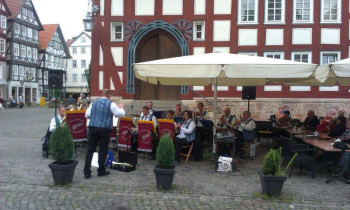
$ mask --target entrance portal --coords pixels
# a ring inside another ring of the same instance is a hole
[[[177,42],[172,35],[165,31],[161,30],[157,30],[150,33],[143,38],[140,42],[136,50],[136,62],[142,62],[154,60],[174,57],[181,56],[181,51],[179,46]],[[151,84],[135,79],[136,87],[136,99],[145,100],[178,100],[180,96],[180,86],[175,86],[155,85]]]

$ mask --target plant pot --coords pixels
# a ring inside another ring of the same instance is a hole
[[[154,171],[156,179],[157,189],[160,190],[169,190],[171,187],[173,182],[175,171],[175,165],[172,165],[171,168],[161,168],[157,165],[154,169]]]
[[[260,179],[262,190],[263,193],[268,195],[271,196],[280,196],[284,182],[287,178],[286,176],[280,176],[268,175],[264,175],[260,169],[257,171],[260,177]]]
[[[73,161],[69,163],[64,165],[60,164],[58,164],[55,162],[49,164],[49,168],[51,169],[55,185],[66,185],[71,183],[72,182],[76,166],[78,163],[78,161]]]

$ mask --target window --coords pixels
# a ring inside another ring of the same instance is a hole
[[[294,7],[293,14],[293,22],[298,23],[309,23],[313,22],[313,6],[314,0],[294,0],[294,2],[293,9]]]
[[[123,22],[111,22],[111,41],[123,41]]]
[[[25,72],[24,67],[23,66],[19,66],[19,75],[24,76]]]
[[[85,68],[86,66],[86,60],[81,60],[81,68]]]
[[[194,29],[193,35],[194,33],[193,40],[205,40],[205,22],[203,21],[194,21],[194,26],[193,31]]]
[[[250,24],[252,23],[257,24],[258,22],[258,0],[239,0],[238,11],[238,23],[243,24]]]
[[[35,80],[36,74],[36,69],[35,68],[31,68],[31,74],[33,77],[32,81],[33,80]]]
[[[33,30],[33,38],[36,40],[38,40],[38,31],[37,30]]]
[[[72,66],[73,68],[77,68],[77,60],[72,60]]]
[[[310,52],[292,52],[292,60],[295,61],[308,63],[312,63],[312,53]]]
[[[28,58],[32,58],[32,52],[31,47],[27,47],[27,56]]]
[[[85,73],[82,73],[81,76],[81,82],[86,82],[87,81],[86,78]]]
[[[29,11],[25,8],[22,8],[22,15],[27,16],[27,11]]]
[[[19,74],[18,70],[18,66],[17,65],[13,65],[12,67],[13,75],[18,75]]]
[[[33,12],[28,10],[28,14],[29,18],[33,18]]]
[[[0,52],[5,52],[5,43],[6,43],[5,39],[0,38]]]
[[[333,22],[340,23],[341,21],[341,0],[321,0],[321,22]]]
[[[72,82],[77,82],[77,75],[78,74],[74,73],[72,75]]]
[[[27,34],[29,38],[33,38],[33,30],[31,28],[27,28]]]
[[[21,27],[22,31],[22,36],[27,36],[26,29],[26,27],[22,25]]]
[[[14,56],[19,56],[20,54],[19,48],[19,44],[15,43],[14,42],[13,48],[14,46]]]
[[[339,60],[340,56],[340,52],[321,52],[321,59],[320,63],[321,65],[331,63]]]
[[[86,37],[84,35],[82,36],[81,37],[80,42],[83,43],[87,42],[86,41]]]
[[[24,58],[26,57],[26,46],[22,45],[21,46],[21,57]]]
[[[20,30],[21,28],[19,24],[15,23],[14,25],[15,29],[15,33],[18,34],[20,34]]]
[[[264,52],[264,57],[279,59],[284,59],[284,52]]]
[[[32,58],[35,60],[39,59],[38,58],[38,52],[36,48],[33,48],[32,51]]]
[[[273,24],[278,23],[284,23],[284,20],[285,0],[265,0],[265,23]]]
[[[75,54],[77,54],[77,48],[75,47],[72,48],[72,53]]]
[[[87,48],[83,47],[81,49],[81,54],[86,54],[86,49]]]
[[[1,15],[1,28],[6,29],[6,24],[7,20],[5,16]]]

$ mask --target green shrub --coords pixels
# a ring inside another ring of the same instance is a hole
[[[157,148],[156,155],[156,160],[159,166],[159,167],[166,168],[170,168],[170,166],[174,163],[175,157],[175,151],[173,143],[173,140],[168,135],[164,135],[160,140]]]
[[[59,126],[52,132],[50,137],[49,144],[49,149],[53,159],[59,164],[63,164],[67,163],[71,161],[74,153],[74,145],[73,138],[70,133],[70,129],[66,123],[63,127]]]
[[[264,157],[263,164],[262,173],[266,175],[273,175],[284,176],[286,171],[294,160],[297,155],[297,153],[294,154],[294,155],[289,162],[285,168],[283,165],[282,150],[281,146],[278,150],[270,149],[270,150]]]

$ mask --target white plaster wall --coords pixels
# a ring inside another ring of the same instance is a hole
[[[182,15],[183,11],[183,0],[163,0],[163,15]]]
[[[111,5],[111,15],[114,16],[123,16],[124,12],[124,0],[112,0]]]
[[[213,40],[216,41],[230,41],[230,31],[231,21],[229,20],[215,20],[214,23],[214,29]]]
[[[214,0],[214,14],[231,14],[231,8],[232,0]]]
[[[294,28],[292,31],[292,44],[298,45],[311,44],[312,44],[312,28]]]
[[[340,29],[322,28],[321,31],[321,44],[340,44]]]
[[[241,46],[256,46],[257,44],[257,40],[258,30],[256,29],[239,29],[238,36],[238,45]]]
[[[206,0],[194,0],[194,14],[197,15],[202,15],[206,13]]]
[[[193,55],[196,55],[205,54],[205,47],[194,47],[193,50]]]
[[[283,45],[284,31],[283,29],[266,29],[266,45]]]
[[[114,60],[115,66],[123,66],[123,47],[111,47],[111,52]]]
[[[154,15],[154,10],[155,4],[154,0],[135,0],[135,15],[140,16],[144,15],[148,16],[150,15]]]

